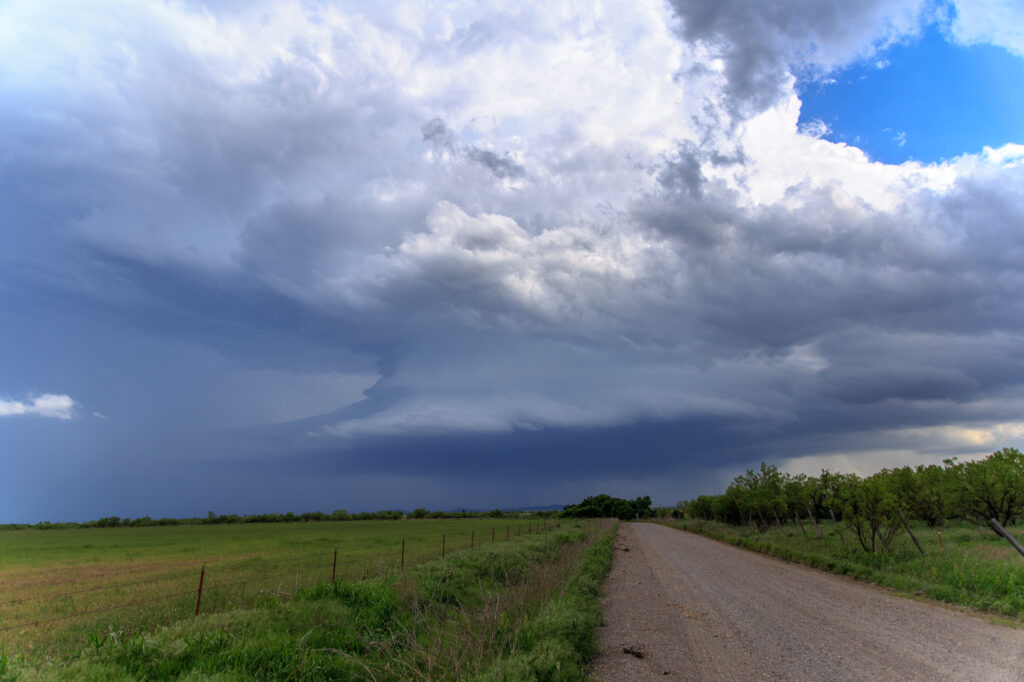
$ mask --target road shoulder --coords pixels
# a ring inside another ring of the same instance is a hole
[[[687,614],[684,608],[674,608],[670,603],[659,580],[655,576],[645,543],[638,540],[634,524],[622,523],[615,540],[615,554],[602,599],[603,621],[598,630],[599,645],[593,671],[594,679],[604,682],[632,681],[669,675],[674,679],[698,679],[697,671],[692,668],[693,658],[685,635]]]

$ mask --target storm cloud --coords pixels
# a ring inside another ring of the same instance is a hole
[[[5,479],[0,516],[16,520],[58,517],[348,508],[565,503],[588,493],[652,494],[663,504],[716,488],[738,471],[767,458],[799,470],[835,463],[861,469],[984,453],[1022,439],[1024,147],[1009,145],[933,164],[885,165],[800,129],[798,79],[817,80],[914,37],[935,20],[965,43],[999,32],[966,11],[948,18],[927,2],[612,2],[601,8],[521,3],[386,6],[293,2],[205,5],[109,2],[10,2],[0,7],[0,180],[0,293],[4,363],[0,414],[35,411],[61,420],[1,420],[15,450],[84,484],[52,513],[33,500],[34,464],[22,460]],[[208,472],[204,482],[174,495],[154,489],[154,479],[184,482],[197,466]]]

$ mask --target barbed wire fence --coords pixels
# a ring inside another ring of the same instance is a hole
[[[101,645],[104,638],[128,637],[193,616],[252,607],[276,599],[291,599],[302,589],[324,582],[355,581],[445,558],[451,554],[529,534],[554,530],[559,524],[557,520],[545,519],[523,522],[509,522],[460,534],[442,533],[435,541],[406,544],[405,538],[399,538],[395,545],[373,555],[346,556],[342,545],[300,554],[227,558],[169,571],[159,571],[129,580],[123,578],[141,573],[129,569],[114,579],[73,589],[39,590],[31,593],[5,596],[0,591],[0,647],[11,653],[51,645]],[[29,589],[46,584],[42,580],[29,583]]]

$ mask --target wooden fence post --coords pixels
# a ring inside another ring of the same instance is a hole
[[[829,512],[832,519],[835,525],[842,542],[845,546],[845,538],[842,533],[841,527],[839,524],[832,508],[829,508]]]
[[[205,574],[205,565],[203,565],[201,569],[201,573],[200,578],[197,596],[197,599],[195,611],[195,616],[199,615],[204,580]]]
[[[402,541],[401,550],[401,560],[400,567],[402,571],[404,571],[404,567],[405,545],[405,540],[403,537]]]
[[[810,506],[808,508],[809,515],[813,522],[816,528],[820,539],[824,538],[822,529],[818,522],[817,518],[814,515],[812,510]]]
[[[334,551],[332,571],[332,575],[331,579],[332,583],[335,582],[336,575],[337,555],[337,548],[335,548]]]
[[[923,557],[925,553],[914,535],[911,530],[902,510],[897,509],[898,514],[902,523],[908,534]]]
[[[475,530],[471,530],[471,548],[472,550],[475,546]]]
[[[442,558],[446,557],[445,556],[445,550],[446,536],[444,533],[442,536]]]
[[[989,518],[989,525],[998,533],[1003,537],[1024,557],[1024,547],[994,518]]]

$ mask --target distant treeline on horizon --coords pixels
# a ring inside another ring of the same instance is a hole
[[[417,508],[410,512],[395,510],[350,513],[343,509],[327,513],[319,511],[296,514],[292,512],[243,515],[218,515],[211,511],[205,517],[173,518],[165,517],[156,519],[146,516],[135,518],[111,516],[84,522],[57,522],[44,521],[34,524],[0,524],[0,530],[20,530],[35,529],[40,530],[82,528],[99,528],[226,524],[331,521],[392,520],[433,518],[437,519],[468,518],[514,518],[525,514],[537,517],[549,517],[559,514],[559,509],[506,510],[496,509],[488,511],[430,511],[424,508]]]

